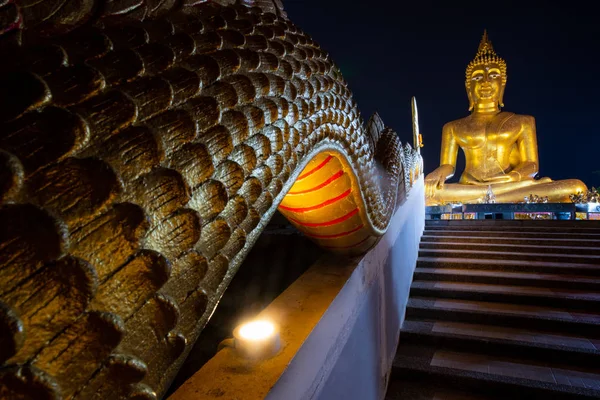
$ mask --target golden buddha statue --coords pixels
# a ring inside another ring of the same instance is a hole
[[[553,181],[548,178],[534,180],[539,168],[535,121],[532,116],[522,115],[501,111],[503,96],[507,78],[505,61],[496,54],[485,31],[477,53],[466,69],[466,87],[471,115],[445,124],[442,131],[442,142],[440,166],[425,177],[426,205],[434,205],[457,202],[464,203],[475,203],[484,197],[490,186],[498,203],[515,203],[524,201],[524,197],[533,194],[543,197],[547,196],[550,202],[568,202],[570,194],[587,191],[586,184],[576,179]],[[444,184],[445,181],[454,175],[459,146],[463,150],[466,160],[465,169],[458,183]]]

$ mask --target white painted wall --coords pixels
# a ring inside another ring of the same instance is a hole
[[[394,216],[388,231],[375,248],[364,257],[280,377],[267,395],[266,399],[322,399],[367,400],[384,398],[389,374],[398,343],[400,328],[403,322],[412,278],[417,259],[419,242],[424,228],[425,214],[423,176],[413,186],[407,199]]]

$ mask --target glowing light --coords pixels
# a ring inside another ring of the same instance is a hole
[[[240,355],[246,358],[258,360],[271,357],[278,353],[280,348],[280,336],[278,327],[273,322],[263,319],[250,321],[239,326],[233,331],[234,341],[233,346]]]
[[[275,331],[275,327],[271,322],[267,321],[254,321],[241,325],[239,332],[240,337],[247,340],[263,340],[273,335]]]

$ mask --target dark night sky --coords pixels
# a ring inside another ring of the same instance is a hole
[[[398,132],[402,141],[412,141],[410,98],[416,96],[419,108],[420,125],[424,140],[425,171],[429,172],[439,165],[441,130],[444,123],[468,115],[468,103],[464,86],[464,71],[474,55],[485,27],[497,53],[506,60],[508,67],[508,81],[504,99],[505,110],[536,117],[540,164],[540,175],[554,179],[579,178],[589,186],[600,186],[600,133],[598,108],[600,104],[600,68],[596,62],[600,48],[600,27],[595,12],[582,6],[582,2],[565,3],[561,6],[528,6],[524,1],[514,6],[504,2],[488,1],[470,4],[456,1],[402,1],[284,0],[284,6],[291,20],[315,39],[341,69],[366,121],[375,110],[379,112],[386,124]],[[458,172],[462,172],[464,161],[460,153]]]

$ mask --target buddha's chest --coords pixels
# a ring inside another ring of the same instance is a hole
[[[512,124],[500,124],[495,121],[461,121],[461,123],[454,127],[454,138],[459,146],[465,150],[477,151],[479,148],[483,151],[490,150],[499,150],[502,148],[509,148],[517,141],[519,133],[519,129]]]

